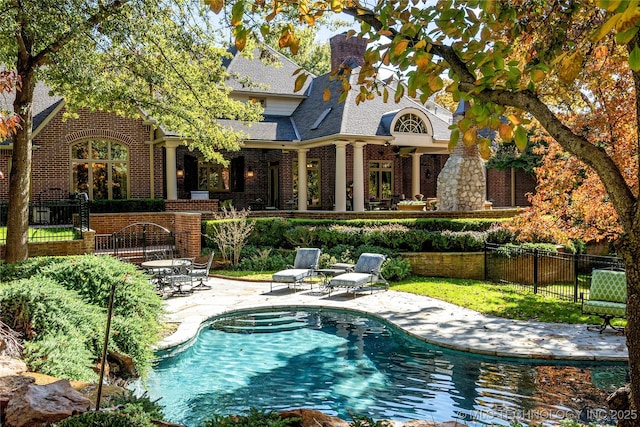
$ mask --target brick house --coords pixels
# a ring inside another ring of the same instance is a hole
[[[34,107],[32,198],[49,188],[61,188],[71,193],[86,192],[91,199],[161,198],[169,200],[212,198],[223,201],[230,199],[236,208],[361,211],[369,207],[369,200],[388,201],[420,193],[427,197],[435,197],[437,177],[448,156],[450,112],[432,103],[423,105],[404,96],[399,102],[384,103],[380,97],[356,105],[354,99],[358,92],[352,88],[344,102],[338,102],[337,88],[341,83],[330,80],[329,74],[309,78],[301,91],[293,92],[296,64],[268,48],[262,55],[273,55],[281,64],[278,68],[261,62],[257,54],[253,60],[236,54],[226,65],[230,73],[248,77],[255,85],[249,86],[233,79],[227,83],[233,88],[231,95],[235,99],[260,102],[264,108],[264,120],[249,127],[228,120],[224,123],[249,134],[240,151],[224,153],[228,166],[206,163],[198,153],[188,150],[179,136],[161,128],[155,130],[150,121],[123,118],[107,112],[80,111],[77,119],[63,120],[64,99],[48,95],[48,89],[41,84],[36,87]],[[489,171],[487,178],[487,198],[496,206],[512,206],[528,204],[523,195],[535,188],[535,179],[521,172]],[[366,47],[366,41],[338,35],[331,39],[332,67],[357,67]],[[10,171],[11,143],[0,144],[0,171]],[[0,199],[7,199],[8,179],[0,179]],[[326,87],[332,89],[331,100],[324,102],[323,94]]]

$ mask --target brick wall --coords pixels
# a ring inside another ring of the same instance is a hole
[[[402,258],[406,259],[410,262],[412,273],[423,276],[434,277],[463,278],[480,280],[484,280],[485,276],[485,257],[484,252],[455,253],[437,252],[424,252],[420,253],[401,253]]]
[[[75,255],[91,254],[94,253],[95,245],[95,232],[91,231],[84,231],[82,239],[67,241],[58,241],[29,243],[28,246],[29,257],[42,256],[52,256]],[[5,245],[0,245],[0,259],[5,259]]]
[[[151,213],[121,213],[91,214],[90,219],[90,226],[98,234],[111,234],[120,230],[126,226],[136,223],[143,222],[148,222],[157,224],[175,233],[186,236],[184,244],[181,248],[187,252],[180,256],[191,257],[199,257],[201,250],[201,242],[200,238],[202,217],[200,213],[194,212],[153,212]]]

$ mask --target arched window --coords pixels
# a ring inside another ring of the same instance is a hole
[[[127,146],[118,142],[106,140],[89,140],[75,143],[71,145],[71,166],[71,184],[72,192],[87,193],[90,199],[94,200],[103,199],[128,199],[128,190],[129,158]]]
[[[420,134],[427,133],[427,128],[423,120],[418,116],[412,113],[409,113],[402,116],[396,121],[394,129],[395,132],[412,133],[416,133]]]

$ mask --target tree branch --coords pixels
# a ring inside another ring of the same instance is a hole
[[[498,89],[485,89],[478,93],[475,76],[451,46],[432,43],[426,47],[434,54],[442,58],[459,78],[458,88],[463,92],[474,93],[475,97],[483,101],[505,106],[511,106],[531,113],[560,145],[568,152],[574,155],[594,169],[601,179],[626,229],[632,224],[635,217],[634,211],[636,199],[613,160],[607,154],[605,150],[597,147],[573,132],[565,125],[559,119],[539,97],[528,90],[516,92]],[[375,13],[371,10],[358,7],[353,7],[342,10],[347,14],[379,31],[383,29],[391,32],[395,37],[398,33],[392,28],[386,28]],[[640,73],[634,73],[636,88],[640,92]],[[638,107],[639,127],[640,129],[640,104]],[[408,38],[413,42],[418,42],[415,38]]]
[[[36,55],[33,58],[33,65],[36,66],[44,65],[50,54],[57,52],[78,34],[78,28],[72,28],[68,31],[55,40],[55,42],[47,46]],[[114,0],[113,2],[107,5],[100,5],[95,13],[88,18],[85,22],[87,28],[91,28],[103,22],[108,18],[112,16],[120,10],[129,0]]]

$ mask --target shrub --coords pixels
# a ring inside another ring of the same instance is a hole
[[[300,419],[296,418],[282,419],[277,412],[260,410],[253,408],[245,415],[238,415],[222,416],[215,414],[211,417],[203,422],[199,427],[228,427],[232,426],[237,427],[285,427],[299,423]]]
[[[32,279],[23,279],[11,282],[0,289],[0,301],[2,321],[25,336],[24,359],[32,370],[59,377],[81,380],[95,380],[96,375],[90,367],[100,353],[100,342],[103,335],[106,316],[104,311],[82,301],[77,292],[66,289],[52,279],[35,275]]]
[[[296,226],[285,231],[284,236],[291,247],[305,247],[303,248],[311,247],[315,247],[317,239],[315,231],[317,227]]]
[[[272,248],[266,248],[262,249],[256,249],[253,255],[251,255],[242,259],[239,265],[239,269],[243,270],[260,271],[276,271],[284,269],[288,265],[292,264],[294,255],[291,251],[286,251],[289,253],[283,254],[283,251],[277,250],[274,251]]]
[[[110,256],[89,256],[57,257],[45,260],[40,272],[28,278],[13,281],[0,288],[1,319],[12,328],[24,334],[26,339],[25,350],[33,367],[37,366],[39,371],[71,379],[86,379],[95,375],[89,366],[100,357],[106,319],[106,311],[111,285],[115,282],[114,313],[109,349],[131,356],[140,375],[144,376],[150,367],[154,356],[151,346],[158,340],[160,328],[159,319],[162,308],[161,301],[146,276],[130,264],[123,263]],[[52,345],[58,338],[66,350],[56,352]],[[26,268],[18,271],[34,273],[36,269]],[[47,356],[46,352],[52,350],[52,355]],[[129,279],[123,281],[125,274]],[[72,360],[56,360],[60,358]]]
[[[216,245],[223,259],[231,261],[233,266],[238,266],[243,248],[247,243],[256,222],[248,220],[249,212],[245,210],[238,211],[232,207],[214,215],[216,221],[208,223],[206,230],[205,236],[212,240]]]
[[[406,259],[399,257],[394,258],[388,258],[384,263],[381,270],[383,277],[388,280],[393,281],[398,281],[410,276],[411,274],[411,267],[410,262]]]
[[[89,426],[112,427],[151,427],[155,426],[151,422],[143,420],[137,420],[129,416],[118,411],[110,411],[106,412],[100,411],[89,411],[82,414],[73,416],[66,419],[55,424],[56,427],[85,427]]]
[[[64,262],[49,265],[41,270],[40,274],[53,279],[68,289],[75,290],[89,304],[106,309],[108,305],[108,301],[112,283],[116,283],[114,299],[113,333],[110,343],[112,350],[127,354],[132,357],[140,374],[145,375],[154,357],[151,347],[158,339],[160,330],[159,317],[162,310],[162,302],[147,277],[132,265],[108,256],[81,256],[61,258]],[[122,279],[126,276],[127,280]]]

